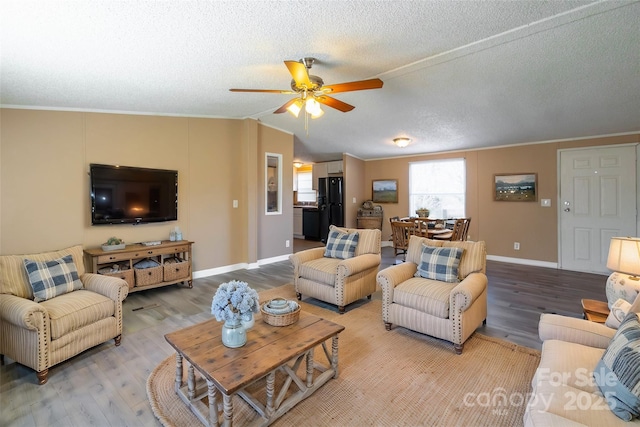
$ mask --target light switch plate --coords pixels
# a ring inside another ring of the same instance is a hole
[[[541,199],[541,206],[544,207],[551,207],[551,199]]]
[[[233,208],[238,208],[238,200],[233,200]]]

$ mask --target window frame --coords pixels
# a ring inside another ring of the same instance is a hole
[[[461,174],[462,172],[461,182],[464,187],[462,193],[448,191],[440,193],[417,193],[421,196],[426,197],[434,195],[441,197],[457,197],[461,198],[462,203],[460,216],[456,213],[455,217],[466,217],[466,195],[467,191],[466,172],[466,158],[461,157],[427,160],[423,160],[409,163],[409,177],[408,202],[409,216],[416,216],[415,210],[420,207],[424,207],[430,210],[429,216],[433,218],[444,219],[449,219],[453,216],[447,212],[452,211],[457,212],[457,208],[453,209],[443,208],[437,209],[432,206],[417,206],[417,202],[414,201],[416,194],[414,188],[412,168],[416,167],[420,165],[450,162],[459,162],[461,166]],[[439,215],[433,215],[440,210]],[[447,213],[446,216],[443,212]]]

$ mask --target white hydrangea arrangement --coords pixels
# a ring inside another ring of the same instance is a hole
[[[229,282],[221,284],[214,295],[211,308],[211,312],[218,321],[227,321],[240,320],[249,313],[258,313],[260,304],[258,293],[245,282],[233,280]]]

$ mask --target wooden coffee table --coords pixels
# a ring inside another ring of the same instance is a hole
[[[221,323],[214,319],[164,335],[176,351],[176,372],[175,391],[191,409],[201,422],[208,426],[231,426],[233,417],[232,395],[239,395],[260,415],[254,425],[269,425],[332,378],[338,378],[338,335],[345,327],[301,311],[299,321],[286,327],[275,327],[264,323],[258,314],[254,327],[247,332],[247,343],[242,347],[233,349],[225,347],[221,341]],[[266,399],[261,400],[249,391],[248,387],[266,377]],[[314,358],[314,348],[322,346],[327,363],[318,363]],[[276,395],[275,379],[278,370],[287,376]],[[219,419],[217,396],[218,392],[222,394],[222,420]],[[186,384],[183,383],[183,359],[188,364]],[[305,360],[304,375],[299,375],[299,366]],[[201,402],[204,396],[208,396],[208,406]],[[326,345],[331,338],[331,351]],[[196,379],[196,370],[201,378]],[[289,391],[292,386],[298,390]]]

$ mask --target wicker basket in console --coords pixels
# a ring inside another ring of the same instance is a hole
[[[133,269],[129,268],[129,269],[112,272],[100,272],[98,273],[107,276],[116,277],[125,280],[129,286],[130,289],[134,287],[135,284],[134,273]]]
[[[179,258],[171,258],[164,261],[164,280],[165,282],[188,278],[190,273],[191,264],[190,261],[185,261]]]
[[[159,283],[163,281],[163,269],[162,265],[157,267],[145,268],[134,268],[135,272],[135,279],[136,287],[146,286],[155,284]]]

